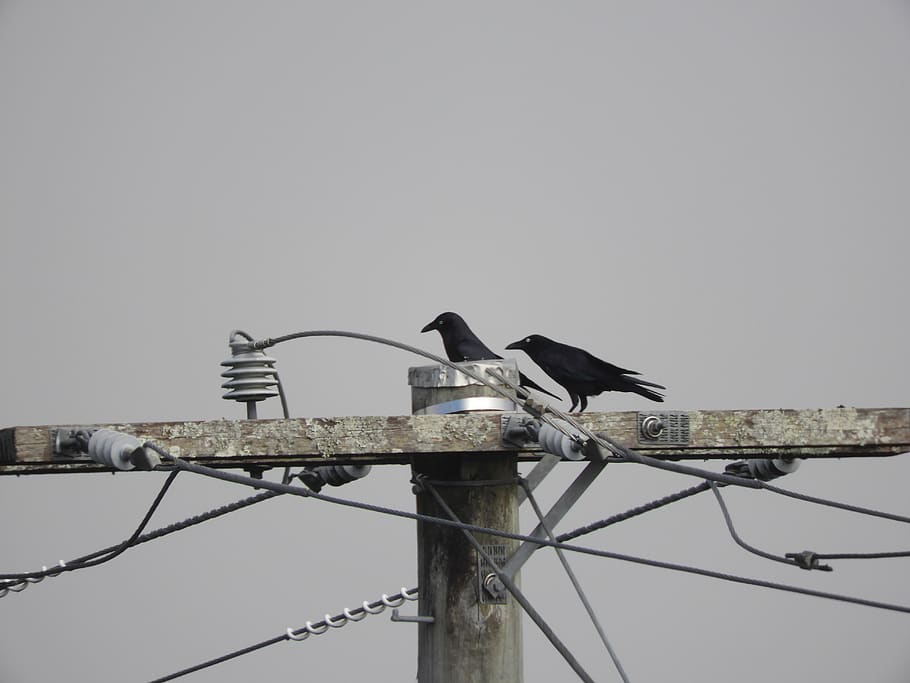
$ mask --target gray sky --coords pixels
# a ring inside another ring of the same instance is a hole
[[[910,9],[901,2],[473,3],[445,7],[418,3],[6,2],[0,4],[0,193],[3,390],[0,426],[241,418],[243,407],[222,401],[219,375],[230,329],[240,327],[261,338],[305,329],[340,328],[387,336],[439,352],[440,340],[417,331],[442,310],[458,310],[496,350],[532,331],[578,345],[667,385],[670,410],[908,405],[907,253],[910,248]],[[56,578],[0,600],[0,681],[147,680],[199,662],[415,583],[415,533],[410,522],[282,498],[135,549],[102,567]],[[590,558],[572,560],[632,681],[812,680],[898,682],[910,676],[908,616]],[[0,478],[0,507],[6,519],[2,571],[32,570],[112,544],[130,534],[165,478],[158,473]],[[747,556],[730,541],[715,502],[705,495],[586,538],[597,547],[907,605],[906,561],[840,562],[832,574],[810,574]],[[316,339],[274,348],[294,416],[393,415],[410,411],[407,367],[423,361],[394,350],[348,340]],[[381,615],[300,644],[280,644],[185,680],[411,680],[416,672],[416,628]],[[905,527],[747,491],[728,491],[729,503],[742,536],[768,551],[878,551],[910,548]],[[885,460],[811,462],[783,483],[797,490],[906,514],[910,457]],[[553,556],[540,553],[522,573],[525,591],[598,681],[619,680]],[[563,525],[566,530],[693,484],[678,476],[619,466],[609,468]],[[249,494],[246,488],[180,475],[152,525],[168,523]],[[370,502],[413,510],[407,468],[389,466],[337,493]],[[525,681],[570,680],[571,671],[530,622],[525,625]],[[629,394],[592,398],[590,410],[641,410],[649,403]],[[539,495],[549,505],[578,469],[566,464]],[[266,418],[280,415],[276,402],[260,407]]]

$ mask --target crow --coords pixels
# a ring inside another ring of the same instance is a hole
[[[572,402],[570,412],[580,403],[579,414],[587,408],[587,397],[598,395],[605,391],[634,392],[655,402],[663,402],[663,396],[647,387],[666,390],[664,386],[629,376],[641,373],[622,368],[602,360],[582,349],[557,342],[538,334],[533,334],[504,347],[509,350],[519,349],[525,351],[542,370],[567,391]]]
[[[486,346],[473,332],[461,316],[453,312],[443,312],[421,329],[421,333],[436,329],[441,335],[448,359],[453,362],[489,360],[503,359]],[[559,400],[558,396],[544,389],[523,374],[519,373],[520,385],[527,388],[534,389]]]

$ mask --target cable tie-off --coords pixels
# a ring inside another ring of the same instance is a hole
[[[819,559],[817,553],[807,550],[797,553],[786,553],[785,557],[791,559],[801,568],[807,570],[811,570],[815,569],[823,571],[832,571],[832,566],[819,564]]]

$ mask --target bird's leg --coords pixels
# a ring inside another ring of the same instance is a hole
[[[580,399],[580,404],[581,404],[580,408],[578,412],[581,413],[586,409],[587,405],[587,397],[581,394]]]
[[[572,412],[575,408],[578,403],[579,398],[577,395],[570,393],[569,396],[571,400],[571,406],[568,412]]]

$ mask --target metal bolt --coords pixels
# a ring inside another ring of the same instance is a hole
[[[656,439],[663,433],[665,425],[661,419],[654,415],[648,415],[642,422],[640,431],[643,437],[649,439]]]
[[[494,573],[489,573],[484,578],[482,583],[483,587],[492,598],[499,599],[505,594],[505,586],[499,577]]]

